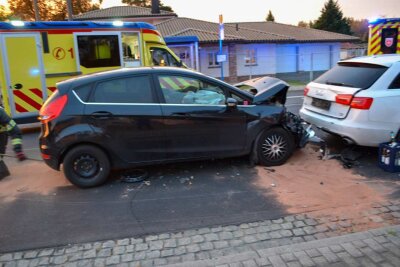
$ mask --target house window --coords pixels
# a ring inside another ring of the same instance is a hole
[[[221,65],[219,64],[221,63],[217,62],[217,58],[218,52],[209,52],[208,55],[208,66],[209,68],[218,67]]]
[[[256,49],[246,49],[245,58],[245,64],[246,66],[255,65],[257,64]]]

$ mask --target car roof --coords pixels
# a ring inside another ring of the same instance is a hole
[[[400,62],[400,55],[398,54],[386,54],[384,55],[379,55],[369,56],[359,57],[341,61],[338,63],[359,63],[372,64],[384,66],[389,67],[393,65],[393,63]]]
[[[105,79],[109,78],[118,77],[122,75],[127,75],[132,74],[130,75],[141,74],[148,74],[165,71],[169,73],[177,74],[181,74],[185,73],[194,74],[205,76],[205,75],[195,71],[182,68],[172,67],[138,67],[136,68],[123,68],[112,70],[92,73],[80,76],[73,78],[57,83],[57,86],[74,83],[74,85],[84,83],[92,82],[99,79]]]
[[[63,92],[67,91],[69,88],[76,87],[100,80],[104,79],[115,78],[120,77],[126,75],[138,75],[142,74],[163,73],[163,72],[174,75],[186,74],[203,77],[209,80],[212,80],[217,83],[224,84],[229,87],[234,88],[233,86],[222,81],[212,77],[190,69],[175,67],[164,67],[154,66],[152,67],[124,68],[113,70],[88,74],[80,76],[57,83],[57,88]],[[237,87],[236,90],[240,90]]]

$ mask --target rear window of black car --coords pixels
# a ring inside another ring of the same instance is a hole
[[[78,96],[83,102],[87,102],[89,98],[91,90],[92,84],[88,84],[86,85],[85,85],[78,87],[74,89],[75,92]]]
[[[315,80],[316,83],[328,84],[340,86],[344,86],[357,88],[366,89],[372,86],[375,82],[388,68],[383,66],[378,65],[361,63],[347,63],[340,63],[325,73]]]

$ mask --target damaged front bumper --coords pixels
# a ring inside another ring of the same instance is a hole
[[[311,125],[302,120],[299,116],[291,112],[286,112],[285,117],[285,125],[286,129],[290,131],[293,135],[294,136],[297,147],[302,148],[309,142],[311,141],[315,142],[317,140],[316,138],[320,139],[319,138],[315,136],[315,132],[312,128]]]

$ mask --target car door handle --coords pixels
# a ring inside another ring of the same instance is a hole
[[[100,112],[95,112],[91,114],[92,117],[98,119],[106,119],[112,117],[113,114],[109,112],[103,111],[98,111]]]
[[[178,113],[173,113],[172,116],[177,117],[188,117],[186,118],[191,117],[190,113],[186,113],[182,112],[183,113],[179,112],[176,112]]]

